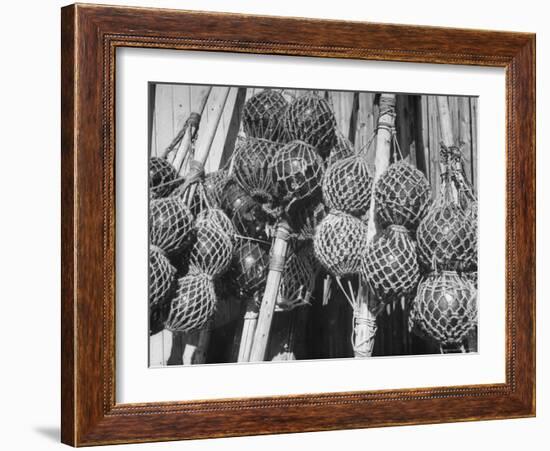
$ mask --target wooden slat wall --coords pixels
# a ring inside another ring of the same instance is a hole
[[[311,306],[289,314],[276,314],[269,353],[272,358],[332,358],[353,356],[350,338],[352,327],[352,310],[334,283],[328,305],[322,306],[322,280],[318,282]],[[435,96],[397,95],[396,128],[399,147],[404,158],[424,172],[430,183],[435,197],[440,185],[439,152],[440,138],[438,110]],[[208,87],[198,86],[157,84],[150,92],[153,109],[150,119],[151,136],[149,146],[151,155],[160,155],[184,124],[190,113],[196,109],[198,100]],[[375,131],[379,112],[376,93],[356,92],[314,91],[332,104],[341,134],[350,140],[356,151],[366,151],[365,146]],[[243,134],[240,118],[244,102],[263,88],[231,88],[214,140],[211,154],[206,164],[206,172],[214,171],[229,161],[238,134]],[[380,315],[374,355],[406,354],[412,352],[437,352],[407,333],[407,312],[405,300],[398,300]],[[463,145],[466,175],[477,189],[477,153],[478,149],[477,122],[477,98],[449,96],[448,100],[456,142]],[[151,365],[165,365],[169,358],[171,363],[180,363],[180,349],[183,344],[176,339],[172,350],[173,335],[165,331],[150,338]],[[212,351],[208,361],[222,361],[231,353],[232,335],[238,324],[238,320],[224,325],[213,339],[217,346],[226,344],[229,349]],[[307,91],[284,89],[282,94],[290,101]],[[208,121],[209,113],[215,106],[207,102],[202,121]],[[371,148],[367,153],[369,162],[373,165],[375,149]],[[398,157],[394,146],[394,160]]]

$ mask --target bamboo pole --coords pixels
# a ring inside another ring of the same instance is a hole
[[[363,282],[359,288],[354,315],[355,319],[354,324],[355,346],[354,352],[356,357],[371,357],[374,345],[374,338],[377,330],[376,321],[377,312],[373,311],[372,299],[369,303],[369,295],[367,286]],[[394,94],[382,94],[380,100],[380,112],[378,122],[378,130],[376,139],[375,170],[373,181],[373,187],[383,172],[388,168],[390,160],[390,154],[392,139],[392,129],[395,123],[395,108],[396,98]],[[368,226],[367,241],[366,246],[372,240],[376,233],[376,226],[374,218],[374,211],[375,203],[374,196],[371,196],[371,203],[368,215]]]
[[[236,96],[233,110],[229,124],[226,138],[224,144],[219,167],[225,167],[231,158],[235,149],[237,137],[240,129],[242,113],[245,103],[247,88],[238,88]]]
[[[239,362],[249,362],[253,342],[258,320],[259,312],[256,300],[259,295],[255,296],[249,300],[246,307],[246,311],[244,315],[240,341],[239,344],[237,360]]]
[[[184,162],[186,157],[190,152],[193,136],[195,132],[191,127],[186,127],[185,133],[174,155],[172,163],[180,176],[185,169]],[[190,114],[196,113],[199,115],[199,119],[203,116],[207,101],[212,88],[210,87],[205,90],[199,98],[197,107],[192,110]]]
[[[288,245],[288,241],[290,233],[290,227],[286,220],[281,220],[277,227],[271,250],[270,258],[269,271],[266,281],[266,286],[261,305],[256,328],[249,361],[264,361],[275,308],[276,302],[278,296],[281,279],[284,268]]]
[[[230,88],[226,87],[213,87],[209,93],[208,97],[209,113],[209,120],[204,126],[199,129],[194,158],[190,165],[189,171],[186,177],[193,177],[200,173],[210,153],[213,141],[229,94]],[[183,354],[188,361],[194,363],[204,363],[206,355],[205,350],[208,344],[210,332],[208,326],[200,331],[197,344],[185,344]],[[189,199],[193,199],[194,190],[194,186],[190,186],[189,191]]]
[[[451,146],[454,145],[452,121],[449,107],[448,98],[445,96],[437,96],[436,99],[439,116],[439,125],[441,141],[447,146]]]
[[[453,131],[452,119],[449,107],[448,97],[444,96],[437,96],[436,98],[439,120],[439,126],[441,142],[448,147],[455,145],[455,141]],[[454,203],[458,201],[458,194],[455,186],[451,186],[451,189]],[[443,174],[445,170],[441,158],[439,158],[440,173]]]
[[[230,91],[230,87],[214,87],[211,90],[207,100],[209,120],[204,126],[199,129],[195,150],[194,160],[203,167],[210,153],[213,141],[224,110],[225,105]],[[192,167],[189,171],[193,171]]]

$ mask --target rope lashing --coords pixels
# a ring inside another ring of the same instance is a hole
[[[285,263],[285,258],[284,256],[271,254],[270,258],[269,269],[270,271],[274,271],[282,273],[284,271]]]
[[[377,324],[375,319],[369,318],[362,315],[358,315],[354,309],[353,324],[359,326],[364,326],[368,329],[369,333],[364,335],[364,338],[360,341],[357,340],[357,335],[353,332],[352,342],[352,346],[355,356],[360,358],[365,357],[369,357],[372,353],[372,347],[374,343],[374,339],[377,329]]]
[[[204,165],[201,161],[193,160],[189,163],[189,170],[184,182],[181,188],[181,192],[185,193],[190,186],[197,183],[204,181]]]
[[[258,313],[257,309],[251,309],[246,311],[244,316],[244,320],[250,320],[257,319],[259,315],[259,311]]]
[[[270,255],[269,270],[283,273],[285,265],[286,255],[282,255],[274,254],[272,251]],[[288,226],[284,223],[280,223],[277,227],[275,231],[274,238],[276,240],[281,240],[286,242],[290,237],[291,232]]]
[[[204,170],[204,164],[196,160],[192,160],[189,164],[189,170],[186,177],[179,177],[171,181],[161,184],[157,185],[157,189],[158,188],[174,184],[181,184],[183,181],[183,186],[181,189],[182,194],[190,185],[204,180],[205,173]]]

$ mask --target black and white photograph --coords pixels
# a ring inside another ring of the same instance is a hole
[[[149,293],[147,306],[149,314],[149,367],[185,365],[474,353],[478,351],[478,260],[478,98],[471,96],[296,89],[283,87],[217,86],[149,82],[148,90],[149,164]]]

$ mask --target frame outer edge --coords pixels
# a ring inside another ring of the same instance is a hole
[[[75,253],[76,247],[75,198],[76,162],[75,158],[76,138],[76,61],[75,55],[76,45],[76,9],[75,4],[61,8],[61,150],[61,291],[61,442],[76,447],[77,426],[76,421],[76,393],[77,387],[75,363],[76,359],[76,276],[76,262]]]
[[[501,59],[477,63],[475,55],[457,55],[457,60],[439,57],[444,63],[507,66],[512,62],[518,94],[512,107],[519,105],[518,115],[513,122],[515,164],[512,168],[520,189],[514,196],[519,203],[516,236],[525,242],[513,262],[525,267],[516,268],[518,331],[518,386],[514,394],[508,393],[496,399],[503,411],[473,415],[474,400],[469,404],[470,414],[436,419],[393,420],[389,423],[377,418],[349,417],[348,409],[357,411],[361,402],[348,404],[346,409],[340,408],[341,420],[329,426],[320,422],[322,411],[308,422],[302,416],[303,406],[297,405],[273,407],[267,405],[261,408],[273,414],[275,423],[260,428],[245,424],[247,420],[227,412],[242,409],[213,404],[210,413],[197,411],[176,417],[174,412],[156,413],[147,408],[135,416],[117,411],[109,406],[105,382],[113,368],[108,365],[100,368],[92,363],[102,362],[114,342],[98,336],[99,331],[89,327],[77,329],[86,321],[95,325],[100,319],[97,309],[100,291],[94,265],[88,268],[90,261],[108,257],[86,241],[93,230],[97,231],[100,219],[94,206],[86,204],[110,193],[110,185],[104,183],[98,188],[93,176],[111,162],[103,161],[96,151],[101,145],[96,132],[101,121],[101,112],[84,110],[85,106],[105,104],[99,87],[88,81],[103,83],[98,65],[105,64],[103,40],[112,28],[150,33],[149,25],[137,19],[140,15],[158,16],[161,10],[142,9],[138,11],[95,5],[72,5],[62,9],[62,295],[62,441],[73,446],[187,439],[379,426],[521,417],[534,415],[535,397],[534,388],[535,368],[534,354],[535,264],[534,208],[535,190],[534,104],[534,35],[521,34],[521,40],[513,33],[489,34],[490,40],[501,46],[495,53],[503,55]],[[373,59],[359,52],[360,48],[325,50],[345,58]],[[194,428],[198,427],[196,420],[206,423],[200,431],[192,430],[187,436],[174,432],[174,427],[184,421]],[[424,403],[444,403],[427,396],[417,400],[411,409],[417,409]],[[301,417],[297,428],[289,428],[287,424],[288,414]],[[513,38],[513,58],[502,46],[507,37]],[[387,59],[396,61],[410,58],[406,47],[402,56],[390,55]],[[81,266],[93,272],[92,279],[78,272],[79,257]],[[223,14],[203,13],[199,17],[223,19]],[[215,51],[246,52],[232,45]],[[423,62],[429,62],[437,56],[426,54],[418,58]],[[273,43],[269,43],[265,48],[251,53],[269,53]],[[298,53],[312,54],[316,53],[306,45]],[[86,121],[79,122],[79,110],[86,111]],[[108,322],[114,321],[114,311],[107,311]],[[256,421],[252,410],[248,421]],[[448,397],[449,404],[456,404],[453,397]],[[223,421],[229,429],[218,428]],[[122,11],[134,13],[127,18]],[[162,38],[157,36],[151,39],[159,42]],[[176,29],[168,20],[169,29]],[[110,216],[102,216],[103,222]]]
[[[529,348],[529,352],[517,352],[518,368],[522,382],[518,394],[527,416],[536,416],[536,66],[536,35],[532,34],[528,42],[516,56],[513,63],[518,90],[517,97],[517,107],[516,140],[517,171],[520,181],[516,194],[518,213],[517,236],[518,242],[525,241],[517,247],[516,271],[517,301],[523,307],[518,309],[517,322],[519,347],[522,351]]]

